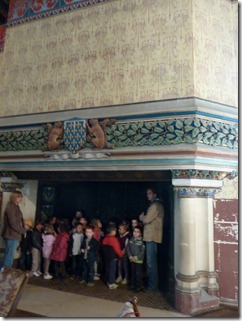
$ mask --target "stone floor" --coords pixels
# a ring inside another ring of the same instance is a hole
[[[31,277],[28,283],[30,284],[50,288],[48,289],[58,290],[75,294],[79,294],[91,297],[93,297],[120,302],[124,302],[134,295],[133,291],[128,290],[128,285],[120,285],[118,289],[114,290],[109,290],[107,286],[104,282],[100,280],[95,282],[95,287],[88,287],[85,285],[80,285],[79,280],[68,277],[62,280],[56,279],[49,280],[45,280],[41,277],[37,278],[35,277]],[[164,297],[161,292],[155,293],[148,293],[140,292],[135,295],[139,297],[139,305],[141,306],[164,310],[169,311],[176,311],[167,301]]]
[[[92,302],[96,302],[96,305],[100,307],[98,312],[107,317],[113,315],[112,313],[126,301],[131,298],[134,294],[133,292],[129,290],[127,285],[120,285],[118,289],[114,290],[109,290],[104,282],[100,280],[95,282],[95,287],[87,287],[84,285],[80,285],[78,279],[72,279],[68,277],[62,280],[57,279],[45,280],[41,277],[37,278],[33,277],[29,279],[28,284],[34,286],[31,290],[35,289],[34,293],[42,293],[45,297],[43,289],[50,289],[59,292],[52,292],[59,295],[60,291],[66,293],[66,298],[73,295],[79,295],[82,300],[77,299],[85,304],[89,302],[87,298],[89,298]],[[140,292],[136,295],[139,300],[139,306],[145,315],[144,317],[188,317],[179,313],[172,307],[161,292],[155,293],[146,293]],[[194,318],[239,318],[239,312],[237,308],[231,308],[224,306],[220,306],[217,310],[201,313],[198,315],[192,317]],[[28,303],[25,302],[25,305],[20,306],[21,309],[32,312],[37,312],[41,314],[41,311],[32,310],[28,310]],[[55,307],[53,307],[53,311],[51,311],[49,316],[59,315],[60,311],[55,311]],[[73,306],[74,310],[71,312],[75,315],[71,316],[80,316]],[[91,312],[94,313],[93,317],[97,317],[99,315],[95,309]]]
[[[72,292],[65,292],[61,290],[55,290],[45,287],[27,284],[24,290],[18,305],[18,310],[14,317],[20,317],[24,318],[33,317],[38,317],[45,318],[43,317],[72,318],[114,318],[122,308],[125,302],[119,302],[112,300],[103,299],[91,296],[71,293]],[[187,317],[177,312],[141,306],[138,303],[138,308],[142,318],[174,318]],[[107,290],[112,293],[117,290]]]

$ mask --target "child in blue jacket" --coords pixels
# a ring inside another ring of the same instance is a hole
[[[99,244],[97,240],[93,237],[94,233],[94,228],[91,226],[87,226],[85,230],[85,237],[82,243],[81,247],[81,251],[83,254],[83,260],[84,264],[83,269],[83,274],[81,284],[86,283],[87,283],[87,286],[93,286],[94,284],[94,273],[95,275],[94,268],[95,261],[96,263]]]

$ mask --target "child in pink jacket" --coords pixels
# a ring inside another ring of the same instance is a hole
[[[44,260],[44,279],[52,279],[53,277],[53,276],[49,274],[50,258],[53,246],[54,243],[56,238],[56,234],[52,225],[48,224],[46,224],[44,229],[44,233],[42,235],[43,243],[42,252]]]

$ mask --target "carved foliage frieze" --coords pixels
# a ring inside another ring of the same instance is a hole
[[[11,130],[0,132],[0,151],[12,151],[33,150],[40,150],[44,149],[47,144],[48,138],[48,132],[45,128],[41,127],[40,128],[34,129],[15,130]]]
[[[183,118],[179,119],[145,121],[141,122],[139,121],[120,124],[116,124],[107,129],[107,135],[108,141],[116,147],[141,146],[145,146],[146,145],[151,146],[174,145],[182,143],[186,143],[191,144],[196,143],[200,143],[212,146],[222,146],[230,148],[238,148],[238,128],[236,124],[228,124],[196,118]]]
[[[235,123],[226,123],[194,117],[191,118],[161,119],[146,121],[135,121],[117,122],[106,128],[106,142],[114,148],[123,147],[161,146],[168,145],[176,145],[182,143],[192,144],[199,143],[211,146],[226,147],[230,149],[238,149],[238,125]],[[48,140],[48,132],[46,125],[36,129],[10,130],[0,131],[0,151],[41,150],[46,149]],[[86,142],[82,148],[90,147],[90,142]],[[60,149],[66,148],[62,143]]]

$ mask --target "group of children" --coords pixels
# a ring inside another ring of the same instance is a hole
[[[81,284],[85,284],[88,286],[94,286],[94,281],[99,280],[101,273],[107,283],[109,289],[116,289],[119,283],[130,285],[130,289],[136,292],[141,291],[143,286],[143,266],[145,251],[145,247],[142,237],[142,228],[141,224],[137,219],[133,219],[130,228],[128,222],[124,221],[118,225],[118,232],[115,222],[108,222],[106,229],[106,233],[103,233],[101,220],[95,218],[89,223],[85,216],[78,214],[73,218],[70,228],[68,222],[64,220],[57,223],[57,219],[53,217],[47,223],[37,222],[33,229],[31,220],[25,220],[25,226],[28,230],[20,242],[21,254],[19,261],[20,268],[30,270],[35,277],[39,277],[43,273],[44,279],[52,279],[53,276],[62,278],[69,274],[72,278],[78,277]]]

